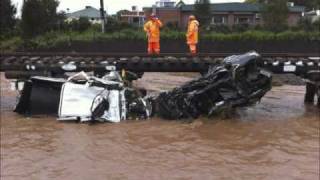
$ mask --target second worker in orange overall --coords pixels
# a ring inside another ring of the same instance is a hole
[[[189,46],[191,54],[194,55],[197,53],[198,34],[198,31],[199,23],[196,19],[195,16],[191,15],[189,18],[188,28],[186,36],[187,38],[187,43]]]
[[[160,52],[160,29],[163,25],[161,21],[153,14],[151,14],[150,19],[144,26],[144,30],[147,34],[148,40],[148,54],[159,54]]]

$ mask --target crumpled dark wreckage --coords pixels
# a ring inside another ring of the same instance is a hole
[[[192,81],[185,84],[180,87],[176,88],[171,91],[162,93],[156,98],[157,106],[156,110],[158,115],[163,118],[168,119],[196,118],[202,115],[210,116],[227,109],[242,106],[247,106],[255,103],[261,99],[271,88],[271,84],[272,78],[270,73],[258,68],[257,64],[261,56],[255,52],[250,52],[246,54],[231,56],[224,59],[223,64],[210,67],[208,72],[203,76],[198,79]]]
[[[210,116],[227,109],[242,106],[247,106],[258,102],[271,88],[271,82],[272,78],[270,73],[259,68],[257,65],[261,56],[255,52],[250,52],[242,55],[231,56],[224,59],[223,63],[210,67],[207,73],[201,77],[185,84],[170,91],[161,93],[153,97],[148,97],[144,91],[139,90],[127,85],[117,71],[111,71],[101,78],[90,76],[83,72],[74,75],[66,79],[39,77],[34,77],[25,83],[15,111],[24,114],[58,114],[58,120],[79,120],[82,122],[88,121],[117,122],[128,119],[144,119],[154,115],[160,116],[165,119],[173,119],[196,118],[202,115]]]

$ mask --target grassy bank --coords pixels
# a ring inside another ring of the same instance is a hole
[[[18,50],[26,50],[49,49],[53,48],[58,47],[62,44],[70,44],[75,41],[88,42],[99,42],[122,41],[125,43],[125,41],[145,41],[146,37],[144,32],[139,30],[134,30],[128,29],[126,30],[122,30],[118,32],[108,33],[103,34],[99,32],[94,31],[76,32],[50,32],[43,35],[38,36],[28,40],[24,40],[20,37],[14,37],[7,39],[2,40],[0,44],[0,48],[1,52],[12,52]],[[229,42],[236,41],[234,42],[244,41],[265,42],[288,41],[320,41],[320,32],[289,31],[279,33],[275,33],[266,31],[245,31],[247,32],[235,33],[230,33],[226,34],[220,33],[201,33],[200,40],[208,41],[223,42]],[[162,31],[161,38],[163,40],[174,40],[185,41],[185,32],[171,31]]]

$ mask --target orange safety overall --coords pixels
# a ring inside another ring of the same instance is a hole
[[[147,34],[148,40],[148,54],[159,54],[160,52],[160,29],[163,25],[161,21],[157,19],[153,20],[149,20],[144,26],[144,30]]]
[[[198,34],[198,32],[199,22],[197,20],[193,20],[189,22],[188,27],[187,33],[186,35],[187,39],[187,43],[189,46],[191,54],[193,54],[193,55],[197,53]]]

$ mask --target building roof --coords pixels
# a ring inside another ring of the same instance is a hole
[[[99,10],[95,8],[90,6],[86,6],[86,8],[82,10],[76,11],[72,13],[68,13],[67,16],[67,17],[78,18],[82,17],[95,18],[100,18],[100,12]]]
[[[289,7],[289,11],[292,12],[300,12],[301,13],[305,11],[305,7],[303,6],[291,6],[293,7]]]
[[[175,6],[178,7],[185,6],[186,5],[183,0],[179,0],[181,1],[177,2]]]
[[[260,4],[246,3],[218,3],[214,4],[211,4],[210,6],[212,11],[217,12],[260,12],[262,8],[262,5]],[[305,7],[303,6],[292,6],[288,8],[290,12],[304,12]],[[193,11],[194,7],[194,5],[190,5],[192,4],[188,5],[185,5],[181,6],[181,10],[184,11]]]
[[[178,7],[155,7],[156,9],[169,10],[176,10],[180,8]],[[143,7],[144,12],[146,10],[151,10],[154,8],[152,7]]]

